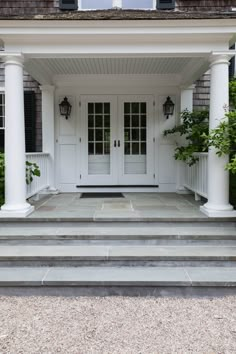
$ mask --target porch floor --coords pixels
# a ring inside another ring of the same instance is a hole
[[[118,221],[122,220],[129,221],[147,221],[170,220],[172,221],[186,219],[190,221],[192,220],[209,219],[198,209],[203,202],[195,201],[193,195],[181,195],[173,193],[123,193],[125,198],[81,198],[81,193],[63,193],[58,195],[46,196],[39,201],[30,201],[35,207],[35,211],[27,218],[31,219],[68,220],[68,219],[82,221]]]

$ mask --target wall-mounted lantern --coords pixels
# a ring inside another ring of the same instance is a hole
[[[60,112],[60,114],[66,118],[67,120],[71,113],[72,106],[69,102],[66,96],[63,101],[59,104]]]
[[[163,110],[164,114],[166,117],[167,120],[171,114],[172,116],[174,112],[174,108],[175,106],[170,97],[168,96],[165,103],[163,105]]]

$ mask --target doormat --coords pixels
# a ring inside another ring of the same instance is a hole
[[[96,192],[91,193],[87,192],[88,193],[82,193],[81,197],[79,198],[124,198],[124,195],[122,193],[114,192],[115,193],[110,192],[106,192],[100,193],[98,192],[94,193]]]

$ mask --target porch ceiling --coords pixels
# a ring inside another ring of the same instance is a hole
[[[204,58],[174,57],[121,57],[111,58],[91,57],[89,58],[37,58],[29,60],[26,64],[26,70],[36,79],[42,84],[52,82],[54,77],[58,75],[93,75],[132,74],[138,75],[177,74],[183,74],[187,69],[191,70],[204,64]]]

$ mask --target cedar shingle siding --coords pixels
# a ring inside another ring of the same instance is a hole
[[[179,10],[184,11],[230,11],[232,7],[236,6],[236,0],[177,0],[177,6]]]
[[[9,0],[5,1],[1,0],[0,11],[0,15],[14,16],[17,15],[32,15],[43,14],[54,13],[60,11],[59,8],[59,1],[57,0]]]
[[[0,15],[12,16],[21,15],[32,15],[43,14],[56,13],[61,12],[59,8],[59,0],[10,0],[4,1],[2,0],[0,7]],[[176,8],[181,11],[227,11],[231,10],[232,6],[236,6],[236,0],[176,0]]]

